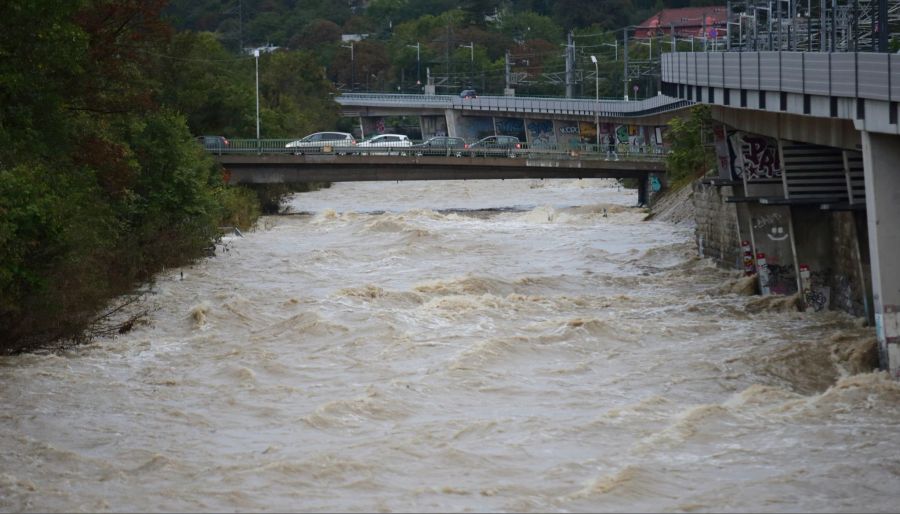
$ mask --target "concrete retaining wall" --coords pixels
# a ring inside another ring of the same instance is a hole
[[[738,228],[738,221],[735,204],[726,204],[723,197],[732,195],[732,187],[715,187],[696,181],[692,184],[693,191],[692,195],[696,221],[695,236],[700,256],[714,259],[720,266],[730,269],[742,269],[741,259],[740,236]]]

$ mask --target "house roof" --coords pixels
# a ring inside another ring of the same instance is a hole
[[[674,26],[676,30],[690,28],[704,27],[704,17],[706,27],[717,27],[724,26],[727,18],[727,10],[725,6],[708,6],[706,7],[694,7],[667,9],[662,10],[644,21],[637,27],[637,31],[645,31],[656,29],[667,30]]]

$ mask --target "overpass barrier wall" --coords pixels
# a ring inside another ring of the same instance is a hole
[[[667,53],[662,56],[661,81],[672,84],[747,90],[777,91],[789,93],[855,98],[892,102],[900,100],[900,55],[881,53],[858,53],[784,52],[771,51],[767,52],[692,52]]]

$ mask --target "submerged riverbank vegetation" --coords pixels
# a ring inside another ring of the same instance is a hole
[[[0,325],[0,352],[8,353],[86,340],[99,331],[127,330],[134,319],[113,327],[101,326],[120,305],[109,305],[110,299],[126,295],[167,267],[180,266],[208,254],[223,226],[252,227],[263,208],[260,199],[283,198],[285,191],[264,194],[224,184],[219,168],[195,140],[196,134],[219,133],[251,136],[255,131],[253,58],[236,61],[209,35],[174,32],[161,15],[165,2],[137,0],[13,1],[6,3],[0,36]],[[260,82],[268,106],[261,114],[270,137],[299,134],[335,124],[337,116],[330,88],[309,53],[297,51],[274,56]]]

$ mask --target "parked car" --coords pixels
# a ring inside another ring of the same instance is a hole
[[[477,94],[475,90],[473,89],[466,89],[462,91],[461,92],[459,96],[464,99],[473,99],[477,98]]]
[[[356,146],[355,152],[363,154],[384,154],[386,155],[395,154],[405,155],[407,149],[412,146],[412,142],[406,135],[396,134],[381,134],[360,142]]]
[[[344,154],[357,144],[356,140],[351,134],[342,132],[318,132],[309,135],[299,140],[288,143],[285,147],[293,150],[294,155],[300,155],[304,153],[322,153],[326,148],[330,148],[338,154]]]
[[[498,135],[500,136],[489,136],[467,146],[468,154],[474,156],[503,156],[514,157],[523,151],[520,141],[517,136]]]
[[[195,139],[208,151],[220,154],[228,150],[230,143],[224,136],[199,136]]]
[[[412,145],[413,152],[416,156],[429,155],[433,155],[448,156],[453,155],[460,158],[464,153],[466,147],[465,140],[459,137],[435,136],[421,143]]]

